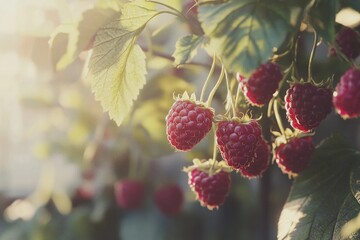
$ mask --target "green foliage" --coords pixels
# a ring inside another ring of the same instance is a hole
[[[335,18],[336,14],[337,0],[319,0],[315,2],[314,6],[310,9],[308,14],[309,16],[309,21],[314,29],[315,29],[318,35],[324,39],[327,43],[331,43],[334,41],[335,35]],[[326,9],[326,11],[323,10]]]
[[[350,183],[351,191],[354,197],[355,197],[359,204],[360,204],[360,169],[360,164],[357,164],[356,166],[351,173],[350,179]]]
[[[200,7],[199,18],[206,35],[211,38],[210,42],[211,48],[215,50],[220,55],[228,70],[235,72],[239,72],[243,75],[248,76],[257,67],[262,63],[266,62],[272,55],[274,48],[280,47],[287,35],[291,32],[290,15],[291,9],[283,3],[279,1],[262,1],[248,0],[244,1],[233,0],[220,4],[208,4]]]
[[[93,8],[84,12],[78,22],[73,24],[65,24],[58,27],[52,35],[49,42],[51,50],[52,50],[53,62],[57,70],[61,70],[65,68],[74,61],[79,54],[91,43],[97,32],[99,28],[105,24],[112,19],[116,12],[114,10],[110,9]]]
[[[340,2],[343,6],[341,7],[349,7],[359,12],[360,12],[360,3],[359,1],[349,0],[340,0]]]
[[[114,119],[117,124],[120,125],[131,109],[133,102],[137,97],[141,88],[144,86],[146,70],[145,56],[141,48],[135,42],[144,27],[149,20],[159,13],[154,10],[140,6],[135,3],[129,3],[124,5],[120,15],[116,17],[110,22],[99,29],[96,36],[93,52],[90,61],[88,78],[91,82],[92,89],[96,99],[100,101],[104,111],[108,111],[111,119]]]
[[[188,35],[179,39],[176,44],[176,48],[174,54],[173,52],[173,56],[175,59],[174,63],[176,66],[181,65],[187,63],[192,60],[195,55],[196,57],[198,47],[202,44],[204,40],[203,36],[192,35]]]
[[[340,231],[341,227],[356,214],[360,207],[354,196],[351,192],[349,183],[351,170],[354,168],[354,164],[359,160],[359,153],[347,145],[343,140],[338,137],[333,137],[323,142],[317,149],[312,158],[311,163],[307,170],[296,179],[281,215],[279,222],[278,235],[278,239],[341,239]]]
[[[344,226],[351,220],[357,216],[360,211],[360,206],[359,204],[351,193],[349,193],[345,199],[339,211],[338,215],[336,219],[336,223],[334,229],[333,235],[332,236],[330,235],[328,239],[335,239],[344,239],[345,237]],[[356,232],[350,232],[346,234],[347,239],[353,240],[360,239],[360,232],[354,231]]]

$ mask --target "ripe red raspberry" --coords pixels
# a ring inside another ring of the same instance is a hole
[[[268,102],[272,97],[278,88],[279,84],[282,79],[282,74],[280,68],[276,63],[269,62],[259,66],[252,74],[249,79],[245,79],[238,74],[238,80],[242,83],[242,87],[245,95],[250,103],[257,106],[262,106]]]
[[[186,151],[191,149],[198,143],[202,140],[211,129],[214,116],[212,109],[208,108],[201,104],[194,102],[190,100],[177,100],[173,105],[170,110],[166,118],[167,136],[169,141],[177,150]]]
[[[300,137],[302,138],[294,137],[290,141],[286,143],[282,143],[275,151],[275,158],[278,165],[285,174],[286,172],[290,176],[295,176],[299,173],[303,171],[307,166],[311,156],[314,150],[314,148],[311,137]]]
[[[360,116],[360,70],[355,68],[351,68],[341,77],[340,81],[337,85],[333,97],[333,103],[337,112],[344,118],[354,118]]]
[[[307,132],[319,126],[322,120],[331,112],[332,106],[332,92],[330,88],[317,87],[310,83],[296,83],[288,89],[285,97],[287,116],[292,126],[300,131]]]
[[[122,180],[115,183],[114,190],[116,201],[119,206],[125,209],[131,210],[139,208],[144,198],[144,194],[145,188],[143,182],[134,180]]]
[[[261,128],[257,121],[253,120],[244,124],[238,120],[234,119],[229,121],[223,121],[219,122],[216,132],[217,142],[222,156],[229,166],[237,170],[249,164],[252,159],[253,159],[258,143],[262,138],[261,133]]]
[[[178,214],[181,210],[183,202],[183,193],[181,189],[178,185],[174,184],[173,185],[169,185],[161,188],[156,191],[155,194],[154,200],[156,205],[163,214],[170,216],[174,216]]]
[[[73,207],[75,207],[86,204],[91,203],[92,199],[93,200],[95,193],[93,187],[92,189],[92,185],[82,185],[77,188],[76,189],[74,195],[72,199],[72,203]]]
[[[336,35],[336,39],[335,40],[337,44],[339,49],[346,57],[350,59],[354,59],[358,57],[360,54],[360,35],[356,31],[352,29],[347,27],[343,27]],[[336,52],[335,48],[331,48],[330,51],[330,56],[335,56]]]
[[[229,173],[224,171],[220,171],[219,173],[210,174],[202,171],[198,169],[194,169],[188,173],[189,177],[188,183],[192,190],[197,196],[197,198],[200,202],[202,206],[206,206],[210,209],[218,208],[222,204],[223,204],[229,192],[230,188],[230,182],[231,182]]]
[[[252,161],[247,165],[241,168],[240,169],[241,174],[246,177],[249,178],[253,178],[261,176],[267,169],[269,167],[270,161],[270,148],[266,141],[262,139],[259,142],[257,147]]]

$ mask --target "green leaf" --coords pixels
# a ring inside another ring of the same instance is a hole
[[[221,4],[208,4],[204,5],[199,8],[199,18],[206,35],[210,37],[210,47],[220,55],[228,69],[234,72],[239,72],[243,75],[247,76],[262,63],[266,62],[272,55],[274,48],[279,48],[291,30],[291,8],[281,1],[273,1],[267,0],[263,1],[251,0],[231,0]]]
[[[139,46],[135,44],[137,38],[148,21],[159,13],[154,10],[140,6],[135,3],[128,3],[123,6],[120,16],[116,17],[97,32],[92,55],[89,64],[89,69],[88,78],[91,82],[92,89],[95,94],[95,98],[100,101],[104,111],[108,111],[111,119],[114,119],[118,126],[120,125],[130,110],[141,89],[145,83],[146,66],[145,61],[145,55]]]
[[[345,205],[349,194],[351,195],[349,183],[351,169],[354,167],[354,163],[359,160],[359,157],[354,149],[350,147],[342,140],[338,137],[333,137],[323,142],[316,150],[306,171],[301,174],[296,178],[286,203],[282,211],[278,225],[278,239],[334,239],[338,239],[334,230],[336,224],[341,224],[345,216],[341,216],[342,209]],[[351,211],[356,211],[356,209],[351,209]]]
[[[110,9],[93,8],[84,12],[81,17],[79,21],[73,24],[68,24],[60,25],[54,32],[49,42],[52,52],[56,51],[59,52],[52,57],[54,62],[55,69],[60,70],[65,68],[75,60],[77,56],[91,44],[99,28],[111,20],[116,13],[114,10]],[[65,52],[63,46],[65,41],[56,41],[60,36],[64,34],[68,36],[67,38]],[[61,51],[55,50],[61,47]]]
[[[129,0],[97,0],[95,4],[95,5],[97,8],[108,9],[113,9],[115,11],[120,11],[121,7]]]
[[[360,164],[357,164],[356,166],[351,173],[350,178],[350,183],[351,191],[354,197],[358,202],[360,205]]]
[[[360,12],[360,1],[348,0],[340,0],[340,2],[343,8],[349,7],[359,12]]]
[[[334,41],[335,35],[335,24],[336,10],[337,0],[317,0],[314,5],[309,11],[308,15],[309,17],[309,21],[312,26],[316,31],[318,35],[324,39],[327,43],[331,43]]]
[[[344,233],[346,233],[346,239],[360,239],[360,233],[358,232],[344,232],[343,229],[344,225],[346,224],[357,216],[360,211],[360,205],[351,193],[349,193],[340,209],[336,222],[334,230],[334,234],[331,239],[344,239]]]
[[[110,118],[114,120],[119,126],[131,109],[133,102],[137,97],[141,88],[145,85],[145,80],[146,69],[145,62],[145,55],[138,45],[133,46],[128,46],[118,61],[108,68],[96,73],[89,73],[88,78],[91,82],[91,86],[94,93],[96,100],[100,101],[104,111],[108,111]]]
[[[184,64],[192,60],[195,55],[196,57],[198,47],[202,44],[204,40],[203,36],[192,35],[188,35],[179,39],[176,44],[176,48],[175,51],[172,56],[176,59],[175,60],[174,62],[176,66]]]

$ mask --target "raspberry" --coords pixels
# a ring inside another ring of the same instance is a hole
[[[270,62],[260,65],[252,74],[249,79],[245,79],[240,77],[239,80],[242,84],[242,87],[245,95],[250,103],[257,106],[262,106],[268,102],[272,97],[278,88],[279,84],[282,79],[282,74],[280,68],[277,64]]]
[[[143,182],[138,181],[134,180],[123,180],[115,183],[114,189],[115,193],[116,201],[119,206],[125,209],[131,210],[139,208],[144,198],[144,192],[145,188]]]
[[[261,176],[267,169],[269,167],[270,161],[270,150],[269,146],[266,141],[262,139],[263,140],[260,140],[256,149],[255,152],[253,160],[247,165],[241,168],[240,169],[241,174],[246,177],[248,178],[252,178]]]
[[[219,122],[216,132],[217,142],[222,156],[229,166],[237,170],[249,164],[253,159],[258,142],[262,138],[261,133],[261,127],[254,119],[247,123],[243,123],[235,119],[230,121],[223,121]]]
[[[92,185],[83,185],[76,188],[72,201],[73,207],[75,207],[86,204],[91,203],[94,197],[94,189],[90,186]]]
[[[194,169],[188,173],[189,177],[189,181],[188,182],[192,190],[196,195],[202,206],[206,206],[210,209],[218,208],[222,204],[223,204],[229,192],[230,188],[230,182],[231,182],[229,173],[224,171],[220,171],[219,173],[210,174],[197,169]]]
[[[156,205],[163,214],[170,216],[174,216],[178,214],[181,210],[183,202],[183,193],[181,189],[178,185],[174,184],[173,185],[169,185],[161,188],[156,191],[155,194],[154,200]]]
[[[332,106],[332,91],[327,88],[317,87],[310,83],[296,83],[289,88],[286,93],[285,100],[286,104],[285,105],[287,113],[287,116],[292,126],[300,131],[307,132],[317,127],[326,116],[331,112]]]
[[[302,138],[294,137],[290,141],[286,143],[282,143],[275,151],[275,158],[278,165],[285,174],[286,172],[290,176],[295,176],[299,173],[303,171],[307,166],[311,156],[314,150],[314,146],[313,146],[311,137],[300,137]]]
[[[186,151],[191,149],[198,143],[202,140],[211,129],[214,116],[212,109],[208,108],[201,104],[188,100],[177,100],[173,105],[170,110],[166,118],[167,134],[168,139],[172,146],[174,146],[177,150]]]
[[[336,38],[335,40],[337,44],[339,49],[346,57],[350,59],[354,59],[358,57],[360,54],[360,35],[354,30],[350,28],[344,27],[336,34]],[[336,51],[333,47],[330,50],[330,56],[332,56],[336,55]]]
[[[351,68],[341,77],[340,81],[337,85],[333,97],[333,103],[337,112],[344,118],[354,118],[360,116],[360,70],[354,69],[356,68]]]

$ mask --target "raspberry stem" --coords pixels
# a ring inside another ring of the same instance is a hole
[[[217,146],[216,131],[214,126],[213,129],[214,138],[213,149],[213,161],[210,167],[209,174],[212,175],[212,172],[216,162],[217,154]]]
[[[293,74],[293,73],[295,66],[295,61],[292,61],[292,62],[288,68],[283,71],[284,75],[283,74],[283,79],[280,81],[278,89],[273,95],[273,96],[268,105],[267,113],[267,117],[270,117],[272,112],[273,106],[275,99],[279,99],[278,97],[279,93],[284,85],[285,82],[290,73]]]
[[[210,93],[207,101],[207,106],[211,106],[211,103],[214,96],[217,90],[222,82],[223,79],[225,74],[225,69],[223,65],[222,64],[221,72],[218,80],[216,84]]]
[[[291,74],[292,78],[295,78],[297,74],[297,61],[298,45],[298,40],[299,36],[297,32],[294,38],[293,55],[292,65],[293,65],[291,70]]]
[[[187,21],[187,20],[186,16],[175,8],[171,6],[164,3],[152,0],[145,0],[148,2],[158,4],[167,8],[175,12],[163,11],[164,14],[165,12],[179,17],[186,21]]]
[[[226,70],[225,71],[225,77],[227,89],[227,94],[230,98],[230,103],[233,115],[233,117],[236,117],[236,112],[233,98],[230,87],[229,83],[228,74]]]
[[[318,39],[316,31],[314,31],[314,40],[313,45],[309,59],[308,68],[308,80],[306,81],[311,82],[312,82],[312,63],[315,55]]]
[[[273,106],[274,108],[274,112],[277,123],[281,133],[284,137],[285,135],[286,137],[285,132],[279,111],[278,109],[279,103],[277,99],[275,99],[274,102]]]
[[[205,82],[202,89],[200,98],[200,102],[203,102],[204,97],[206,89],[210,81],[211,77],[212,76],[215,69],[216,61],[216,55],[214,52],[213,59],[213,60],[209,73]]]
[[[240,97],[241,85],[239,82],[238,85],[236,95],[235,102],[235,106],[237,106],[240,100]]]

